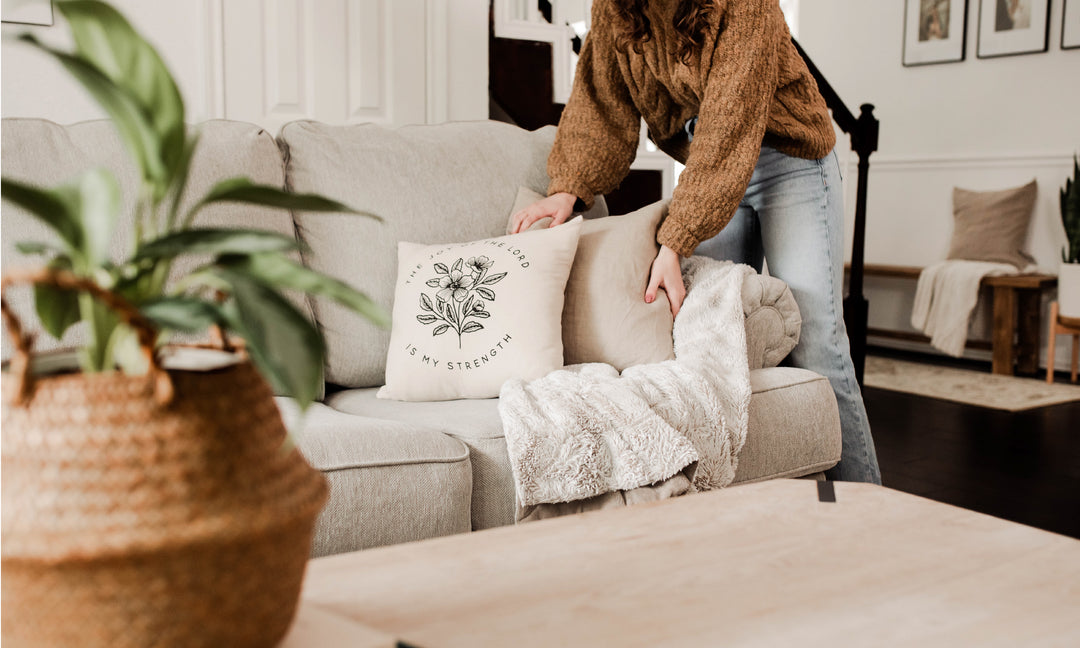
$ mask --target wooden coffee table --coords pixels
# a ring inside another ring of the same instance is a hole
[[[666,501],[318,559],[309,564],[298,621],[284,646],[394,646],[397,639],[420,648],[459,646],[541,646],[944,645],[1080,645],[1080,541],[880,487],[836,482],[834,502],[819,501],[819,484],[804,480],[776,480]]]

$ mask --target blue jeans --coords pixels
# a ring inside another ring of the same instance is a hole
[[[696,254],[747,264],[761,271],[763,259],[767,259],[769,273],[789,284],[803,318],[800,340],[790,357],[794,366],[812,370],[828,378],[838,401],[842,432],[842,452],[840,464],[825,473],[830,479],[881,483],[880,471],[860,388],[857,384],[842,312],[843,232],[844,220],[843,197],[840,170],[835,152],[817,161],[793,157],[764,146],[744,196],[731,222],[717,236],[699,244]]]

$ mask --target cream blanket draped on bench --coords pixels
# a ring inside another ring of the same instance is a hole
[[[658,498],[726,486],[734,479],[738,454],[745,443],[751,394],[741,293],[745,276],[755,272],[748,266],[693,257],[682,262],[688,294],[673,328],[675,360],[627,368],[621,375],[608,364],[587,364],[568,367],[528,383],[517,379],[503,385],[499,405],[515,483],[519,521],[610,505]]]
[[[1019,274],[1019,270],[1012,264],[961,260],[948,260],[926,267],[919,275],[911,318],[912,325],[930,337],[932,346],[954,357],[962,355],[967,338],[971,314],[977,303],[982,279],[987,276]]]

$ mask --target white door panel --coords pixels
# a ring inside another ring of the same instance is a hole
[[[425,0],[225,0],[222,4],[224,91],[225,118],[257,123],[275,133],[283,124],[296,119],[313,119],[329,123],[375,122],[394,126],[425,122],[427,73],[426,64],[427,4]]]

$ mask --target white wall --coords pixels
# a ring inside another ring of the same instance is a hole
[[[10,41],[11,37],[25,31],[54,46],[67,47],[70,43],[64,28],[59,26],[45,27],[14,24],[3,24],[3,32],[0,107],[3,117],[41,117],[62,123],[70,123],[104,116],[77,84],[49,57],[23,44]],[[112,3],[157,47],[176,78],[192,118],[201,119],[215,116],[208,93],[207,74],[210,70],[202,29],[207,20],[208,2],[168,2],[161,0],[116,0]],[[53,11],[59,25],[59,11]]]
[[[177,80],[186,102],[189,122],[221,117],[251,121],[275,131],[286,119],[313,118],[335,123],[374,121],[393,125],[487,118],[487,0],[116,0],[112,1],[159,50]],[[25,29],[52,44],[65,44],[64,28],[3,25],[1,113],[5,117],[44,117],[64,124],[104,116],[54,61],[6,38]]]
[[[882,126],[879,150],[870,161],[866,262],[923,266],[946,258],[952,229],[951,192],[954,185],[978,191],[1018,186],[1036,178],[1040,192],[1029,232],[1029,248],[1041,268],[1056,273],[1064,238],[1058,210],[1058,191],[1071,167],[1071,154],[1080,150],[1080,50],[1060,50],[1062,2],[1052,1],[1049,52],[997,59],[978,59],[975,55],[979,0],[969,0],[965,62],[906,68],[901,65],[904,9],[904,0],[813,0],[800,4],[800,42],[839,94],[857,114],[859,103],[873,103]],[[915,282],[867,278],[871,327],[912,331],[908,323]],[[848,248],[850,252],[856,156],[847,152],[848,137],[841,135],[839,148],[847,157]],[[979,313],[972,334],[988,340],[986,313]],[[1067,348],[1060,349],[1058,363],[1067,367]],[[985,353],[969,352],[970,357],[987,357]]]

